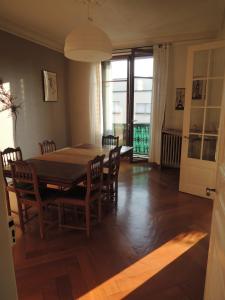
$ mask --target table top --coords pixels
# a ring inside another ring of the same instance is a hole
[[[45,183],[49,183],[64,186],[68,186],[79,183],[84,179],[86,172],[86,168],[88,161],[92,159],[98,155],[105,155],[105,163],[108,161],[109,153],[112,147],[104,147],[88,144],[83,144],[73,147],[69,147],[65,148],[29,159],[27,161],[32,163],[35,167],[38,176],[40,181]],[[132,151],[132,147],[124,146],[121,149],[121,156],[125,155]]]

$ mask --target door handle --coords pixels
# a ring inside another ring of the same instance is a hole
[[[211,192],[216,192],[216,189],[215,188],[211,188],[207,187],[206,190],[206,195],[209,196],[211,195]]]

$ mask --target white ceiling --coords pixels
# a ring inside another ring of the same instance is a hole
[[[179,41],[191,39],[208,38],[215,37],[222,25],[224,17],[225,0],[101,0],[104,5],[94,7],[93,13],[94,23],[105,31],[109,36],[113,44],[114,48],[119,48],[149,45],[156,42],[175,41]],[[87,19],[87,7],[82,4],[80,0],[0,0],[0,28],[7,31],[57,50],[62,51],[65,37],[74,27]]]

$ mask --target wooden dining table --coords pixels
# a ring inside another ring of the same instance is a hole
[[[105,147],[89,144],[83,144],[73,147],[68,147],[57,150],[53,152],[48,153],[28,159],[27,161],[33,164],[36,170],[40,183],[51,184],[57,185],[63,187],[70,187],[81,182],[85,178],[87,167],[88,162],[98,155],[105,155],[104,165],[105,163],[106,165],[109,158],[109,153],[112,147],[104,146]],[[122,146],[121,151],[121,156],[129,156],[132,151],[132,147],[126,146]],[[9,169],[8,174],[9,176]]]

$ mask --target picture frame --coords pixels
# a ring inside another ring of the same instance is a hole
[[[44,101],[47,102],[57,102],[58,100],[57,80],[57,76],[56,73],[45,70],[43,70],[43,76],[44,94]]]
[[[176,99],[175,110],[184,110],[185,93],[185,88],[176,88]]]

